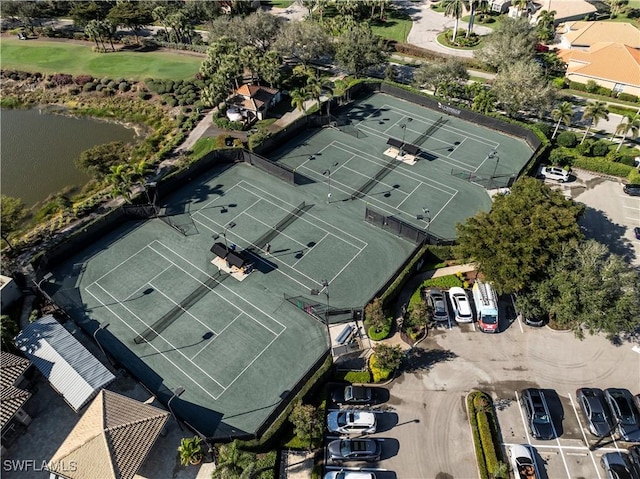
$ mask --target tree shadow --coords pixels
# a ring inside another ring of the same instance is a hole
[[[458,357],[455,353],[449,350],[434,349],[428,350],[415,348],[408,351],[405,361],[405,372],[429,371],[435,364],[442,362],[450,361]]]
[[[593,239],[601,243],[606,245],[611,252],[622,257],[627,262],[631,262],[636,259],[636,254],[630,241],[624,235],[629,227],[612,222],[603,211],[586,206],[584,215],[578,220],[586,239]]]

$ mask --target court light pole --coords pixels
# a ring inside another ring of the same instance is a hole
[[[223,235],[225,243],[225,248],[228,252],[228,247],[226,234],[227,230],[232,228],[236,226],[236,223],[234,222],[229,222],[225,227],[223,233]]]
[[[400,126],[403,132],[402,137],[402,143],[400,151],[400,156],[403,157],[404,155],[404,146],[405,142],[406,128],[409,123],[413,121],[412,117],[407,117],[404,123],[403,122]]]
[[[167,404],[169,411],[176,421],[181,431],[183,431],[183,429],[177,417],[171,408],[171,401],[176,397],[178,397],[182,395],[185,391],[184,387],[179,387],[172,391],[173,393]]]
[[[316,296],[321,293],[325,293],[326,298],[325,323],[326,328],[328,336],[330,350],[331,349],[332,343],[330,334],[329,319],[330,298],[329,291],[329,283],[327,279],[321,281],[322,289],[318,290],[319,289],[314,289],[310,290],[310,294]]]
[[[97,334],[100,330],[105,329],[111,324],[108,322],[103,322],[105,323],[100,323],[93,333],[93,338],[94,340],[97,344],[105,357],[109,360],[109,361],[111,365],[111,362],[108,356],[100,343],[97,339]]]
[[[331,169],[327,169],[323,171],[322,175],[326,177],[327,177],[328,186],[327,203],[330,203],[332,194],[331,191],[331,173],[332,173]],[[340,164],[336,161],[332,166],[332,168],[334,168]]]

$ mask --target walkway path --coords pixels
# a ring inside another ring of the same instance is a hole
[[[460,272],[467,272],[474,271],[475,268],[473,264],[466,263],[464,264],[451,266],[427,271],[416,275],[409,280],[400,293],[396,302],[394,316],[396,323],[402,316],[403,305],[405,308],[412,295],[421,283],[427,279],[440,277],[454,274]],[[381,342],[391,345],[400,345],[403,350],[412,348],[411,346],[402,340],[400,332],[398,330],[394,335]]]

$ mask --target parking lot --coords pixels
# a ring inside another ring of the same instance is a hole
[[[587,431],[576,401],[575,390],[581,387],[624,387],[636,395],[640,390],[640,356],[628,342],[616,347],[601,336],[589,336],[580,342],[569,332],[553,331],[546,327],[532,328],[515,319],[501,322],[501,333],[484,335],[471,324],[441,326],[431,332],[429,338],[409,353],[409,371],[388,385],[389,399],[385,404],[385,411],[379,417],[382,430],[371,436],[383,439],[383,457],[380,462],[362,466],[376,471],[377,477],[410,479],[426,477],[444,479],[477,477],[477,465],[465,405],[466,394],[475,388],[488,392],[494,399],[505,452],[510,444],[531,444],[535,447],[540,479],[569,478],[605,478],[599,460],[603,453],[626,448],[628,444],[609,438],[599,442]],[[524,415],[518,400],[521,390],[530,386],[546,390],[558,438],[550,441],[534,440],[525,425]],[[590,451],[588,445],[598,446],[595,451]],[[360,464],[354,463],[353,468],[358,469]]]
[[[640,267],[640,240],[636,239],[633,232],[634,227],[640,226],[640,197],[629,196],[622,191],[622,183],[612,180],[603,178],[582,170],[572,172],[570,181],[563,183],[547,180],[546,183],[553,188],[562,190],[566,196],[584,204],[587,208],[583,217],[579,222],[584,229],[585,235],[607,245],[611,251],[624,257],[632,264]]]

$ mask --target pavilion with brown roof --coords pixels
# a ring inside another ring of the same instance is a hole
[[[619,43],[601,42],[593,45],[587,50],[559,50],[558,55],[567,65],[566,76],[569,80],[585,84],[591,79],[599,85],[618,93],[626,93],[640,97],[640,50]]]
[[[276,89],[258,85],[254,85],[244,84],[236,90],[232,96],[227,101],[227,103],[239,109],[242,116],[246,118],[249,122],[253,122],[255,119],[262,120],[266,118],[269,108],[280,102],[280,91]]]
[[[89,406],[79,421],[48,463],[48,468],[53,477],[72,479],[132,479],[150,451],[168,419],[169,413],[163,410],[107,390],[103,389]]]

